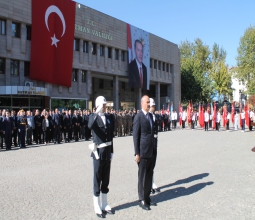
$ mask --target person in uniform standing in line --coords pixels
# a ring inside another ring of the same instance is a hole
[[[154,146],[155,162],[154,167],[155,169],[157,155],[158,139],[158,121],[155,114],[154,115],[155,109],[155,102],[151,97],[150,100],[150,108],[149,112],[152,114],[154,123],[153,131],[154,133]],[[153,168],[153,173],[152,186],[151,191],[153,195],[156,192],[160,192],[160,190],[157,186],[154,181],[154,170]]]
[[[2,125],[3,129],[3,133],[5,140],[6,151],[11,150],[11,146],[13,129],[13,123],[11,121],[9,111],[6,111],[4,121],[3,119]]]
[[[41,136],[42,132],[42,121],[43,119],[38,109],[36,109],[34,118],[35,126],[34,135],[34,139],[37,145],[38,143],[41,144],[42,144]]]
[[[20,116],[19,116],[17,125],[19,134],[20,142],[20,148],[26,148],[25,144],[25,140],[27,127],[27,118],[26,118],[24,110],[22,110],[24,109],[20,110]]]
[[[138,187],[139,205],[142,209],[146,210],[150,210],[150,206],[158,204],[152,202],[150,198],[153,174],[153,170],[155,165],[155,157],[156,155],[154,151],[154,123],[153,119],[152,114],[149,113],[150,105],[150,101],[149,97],[145,95],[141,100],[141,104],[142,110],[135,116],[133,124],[133,137],[135,156],[135,160],[138,165]]]
[[[243,109],[241,114],[242,126],[242,132],[245,132],[245,113]]]
[[[220,110],[218,110],[216,117],[216,131],[217,129],[219,133],[220,128],[221,116]]]
[[[89,116],[88,126],[90,130],[91,129],[93,137],[93,143],[88,146],[92,151],[91,156],[93,159],[93,166],[94,172],[93,183],[94,187],[93,189],[94,193],[93,197],[94,207],[95,212],[98,217],[103,218],[105,217],[105,214],[115,214],[111,208],[108,204],[107,199],[107,194],[109,191],[108,184],[109,186],[110,174],[111,162],[113,155],[113,137],[114,127],[113,123],[109,114],[105,114],[106,108],[106,100],[104,96],[99,96],[95,101],[96,111]]]

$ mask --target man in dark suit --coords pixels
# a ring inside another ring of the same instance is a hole
[[[156,203],[152,203],[150,199],[150,195],[152,183],[153,171],[155,163],[154,140],[154,124],[153,117],[151,113],[149,113],[150,105],[150,101],[149,97],[145,95],[141,100],[141,104],[142,110],[135,116],[133,124],[133,136],[135,155],[135,160],[138,164],[138,187],[139,205],[142,209],[146,210],[150,210],[150,205],[156,205]]]
[[[129,86],[132,88],[141,88],[147,90],[148,90],[147,85],[147,70],[146,66],[142,63],[143,59],[143,45],[141,41],[140,40],[136,40],[134,44],[135,51],[136,57],[133,61],[129,63]]]
[[[113,133],[114,127],[111,115],[105,113],[106,109],[106,100],[103,96],[99,96],[96,100],[96,112],[89,116],[88,126],[91,130],[93,135],[93,143],[88,146],[92,150],[91,157],[93,158],[93,162],[94,176],[93,181],[94,189],[93,187],[94,194],[93,198],[94,204],[94,209],[97,216],[104,219],[106,213],[109,214],[114,214],[111,208],[108,204],[107,199],[107,194],[109,191],[108,184],[109,186],[110,174],[111,162],[113,154]],[[101,204],[99,203],[101,199]]]
[[[5,136],[5,142],[6,150],[11,150],[12,137],[13,131],[13,126],[14,126],[12,121],[10,117],[10,115],[8,111],[6,111],[6,116],[3,121],[2,123],[4,138]]]
[[[56,107],[55,112],[52,116],[52,120],[54,131],[54,144],[58,143],[59,145],[60,143],[60,130],[62,127],[60,115],[58,112],[58,107],[57,109]]]

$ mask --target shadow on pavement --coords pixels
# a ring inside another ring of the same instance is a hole
[[[200,183],[194,185],[187,188],[183,187],[179,187],[172,189],[167,190],[163,192],[157,194],[151,197],[153,200],[153,202],[157,202],[157,203],[177,198],[182,196],[186,196],[195,193],[208,185],[211,185],[215,183],[211,181],[210,182]],[[160,187],[160,189],[166,188],[177,185],[191,182],[208,176],[210,174],[208,173],[201,173],[203,174],[199,174],[183,179],[179,180],[174,183],[173,183]],[[114,207],[114,210],[118,211],[119,210],[126,209],[134,206],[138,206],[138,201],[139,200],[127,203]]]
[[[195,193],[204,188],[208,185],[211,185],[215,183],[211,181],[210,182],[200,183],[194,185],[187,188],[183,187],[179,187],[172,189],[167,190],[152,197],[153,201],[154,202],[158,203],[173,199],[183,196],[186,196]]]
[[[209,173],[201,173],[203,174],[198,174],[193,176],[187,177],[189,178],[182,179],[170,184],[159,187],[159,189],[162,189],[177,185],[191,182],[196,180],[201,179],[205,177],[209,176]]]

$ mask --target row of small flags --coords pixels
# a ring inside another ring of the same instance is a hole
[[[214,102],[212,103],[208,103],[206,109],[210,115],[212,112],[213,117],[212,118],[212,126],[214,130],[216,127],[216,122],[217,114],[216,103]],[[205,108],[204,110],[204,105],[200,104],[199,105],[198,113],[199,119],[199,123],[201,127],[204,127],[204,114]],[[192,118],[192,114],[191,113],[193,109],[193,105],[191,100],[187,108],[187,119],[188,123],[191,123]],[[245,118],[246,124],[249,128],[250,125],[249,114],[249,107],[248,102],[244,107]],[[223,121],[223,126],[225,126],[227,122],[227,116],[228,112],[227,110],[227,106],[223,106],[223,115],[222,113]],[[179,104],[179,124],[182,125],[182,116],[183,108],[181,104]],[[231,108],[231,120],[233,124],[234,122],[235,106],[233,101]],[[240,103],[240,125],[242,128],[242,123],[241,114],[243,109],[242,108],[242,103]]]

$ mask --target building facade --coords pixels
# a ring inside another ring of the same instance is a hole
[[[94,101],[97,96],[101,95],[105,96],[108,102],[108,106],[117,109],[121,109],[140,108],[140,99],[143,94],[147,94],[155,100],[158,109],[167,108],[168,104],[172,102],[174,109],[178,109],[178,105],[181,100],[180,50],[177,45],[153,34],[149,33],[150,60],[150,90],[146,91],[130,88],[128,84],[128,69],[127,34],[126,23],[115,18],[80,4],[76,4],[76,9],[74,35],[74,45],[72,79],[71,87],[67,87],[29,79],[30,67],[31,35],[31,31],[33,27],[31,13],[31,0],[0,0],[0,106],[8,109],[25,108],[23,109],[64,107],[65,108],[90,108],[94,107]],[[47,65],[47,63],[42,63],[42,65]]]

